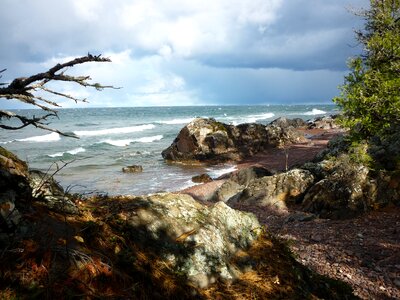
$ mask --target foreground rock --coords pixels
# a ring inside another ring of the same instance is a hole
[[[287,202],[294,202],[302,197],[309,187],[310,188],[314,182],[314,176],[308,170],[294,169],[293,170],[283,173],[271,176],[266,176],[252,181],[243,191],[227,200],[230,205],[240,203],[246,205],[269,206],[281,209],[287,209]]]
[[[233,160],[239,160],[248,157],[272,147],[282,147],[287,144],[301,142],[306,142],[304,135],[295,130],[292,126],[281,127],[279,122],[274,123],[267,126],[260,124],[241,124],[237,126],[224,124],[213,119],[197,118],[183,128],[170,146],[162,152],[163,158],[170,161],[190,162],[197,161],[205,161],[211,163],[216,163]]]
[[[23,207],[23,203],[29,202],[31,198],[31,191],[28,180],[29,175],[28,171],[28,167],[26,163],[4,148],[0,147],[0,233],[11,231],[18,225],[21,219],[21,214],[20,212]]]
[[[240,270],[228,261],[238,251],[248,248],[261,232],[260,225],[254,215],[235,210],[220,202],[210,207],[202,205],[188,195],[164,193],[143,197],[122,197],[118,199],[118,212],[116,224],[121,221],[132,236],[132,240],[153,251],[163,249],[163,258],[167,259],[170,265],[177,273],[184,274],[196,286],[204,288],[218,279],[227,280],[232,280],[240,274]]]
[[[0,232],[15,231],[21,220],[22,213],[30,210],[31,204],[35,201],[40,203],[55,211],[72,214],[78,213],[78,209],[69,196],[60,185],[56,183],[52,177],[42,172],[29,170],[26,163],[4,148],[0,147]]]

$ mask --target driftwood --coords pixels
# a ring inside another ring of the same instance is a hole
[[[36,74],[29,77],[17,78],[13,80],[10,84],[0,83],[0,98],[11,99],[15,99],[27,104],[37,107],[47,112],[45,115],[38,117],[27,117],[10,111],[0,110],[0,128],[11,130],[17,130],[30,125],[46,130],[58,133],[65,136],[76,137],[62,132],[56,129],[47,126],[47,119],[50,117],[58,117],[56,108],[61,106],[56,102],[52,101],[43,96],[50,94],[69,99],[76,102],[87,102],[87,99],[80,99],[73,96],[56,91],[47,87],[46,84],[52,81],[73,82],[84,87],[91,87],[100,90],[107,88],[116,88],[112,86],[105,86],[98,83],[94,83],[88,82],[91,80],[90,76],[74,76],[66,75],[65,72],[67,69],[76,65],[91,62],[111,62],[110,58],[105,58],[100,55],[94,55],[88,54],[87,56],[76,58],[65,63],[56,65],[45,72]],[[6,125],[2,123],[2,119],[18,119],[20,124],[16,125]],[[6,71],[6,69],[2,69],[0,74]],[[42,92],[42,96],[39,96],[37,92]]]

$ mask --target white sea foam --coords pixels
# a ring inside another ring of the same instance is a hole
[[[249,119],[249,123],[253,123],[257,121],[258,120],[262,120],[269,119],[275,116],[275,114],[273,113],[263,113],[265,114],[249,115],[247,118],[248,121]]]
[[[133,139],[129,139],[115,140],[108,139],[100,142],[101,143],[105,143],[113,146],[122,147],[127,146],[134,141]]]
[[[230,124],[235,125],[235,126],[240,124],[249,123],[254,123],[258,121],[259,120],[264,120],[269,119],[274,117],[276,115],[273,113],[265,113],[263,114],[251,115],[240,117],[227,117],[227,118],[230,122]]]
[[[312,110],[304,113],[304,115],[313,115],[326,114],[326,112],[325,111],[314,108]]]
[[[157,135],[155,136],[145,137],[134,139],[123,139],[117,140],[107,139],[100,142],[101,143],[105,143],[113,146],[122,147],[127,146],[133,142],[145,143],[149,143],[160,140],[164,137],[161,135]]]
[[[35,136],[21,139],[17,139],[16,141],[23,142],[52,142],[60,140],[60,136],[58,133],[54,132],[52,132],[52,133],[44,135],[39,136]]]
[[[66,152],[73,155],[75,155],[79,153],[84,152],[87,150],[82,147],[78,147],[80,148],[76,148]]]
[[[99,130],[81,131],[74,131],[73,133],[79,136],[97,136],[101,135],[118,134],[123,134],[128,133],[139,132],[155,128],[155,125],[151,124],[146,124],[144,125],[140,125],[127,127],[113,128]]]
[[[66,153],[68,153],[72,155],[75,155],[79,153],[84,152],[87,150],[81,147],[78,147],[80,148],[76,148],[65,152],[60,152],[53,154],[47,155],[50,157],[61,157]]]
[[[217,178],[225,174],[233,172],[237,170],[237,166],[228,166],[228,167],[217,169],[207,169],[209,175],[213,178]]]
[[[176,119],[161,121],[156,122],[162,124],[172,125],[187,124],[194,120],[194,118],[184,118],[180,119]]]
[[[174,191],[178,190],[180,191],[184,190],[193,186],[199,185],[202,183],[196,183],[191,180],[188,180],[186,181],[177,188],[176,187],[172,187],[166,190],[169,191]]]
[[[152,142],[161,140],[163,137],[163,135],[155,135],[157,136],[144,137],[133,140],[133,141],[137,142],[146,143],[150,143]]]

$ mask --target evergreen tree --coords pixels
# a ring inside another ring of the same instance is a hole
[[[349,66],[351,70],[350,74],[345,77],[345,82],[341,89],[341,96],[333,100],[343,109],[343,124],[351,129],[352,137],[356,139],[362,139],[377,135],[382,135],[390,129],[400,126],[400,0],[371,0],[369,9],[360,13],[366,20],[364,30],[356,32],[356,38],[364,47],[363,54],[350,60]]]

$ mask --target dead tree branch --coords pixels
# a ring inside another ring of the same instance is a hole
[[[41,109],[49,113],[39,117],[27,117],[5,110],[0,110],[0,128],[11,130],[17,130],[31,125],[38,128],[58,133],[65,136],[76,137],[59,131],[47,126],[49,124],[44,122],[50,117],[58,117],[56,108],[61,106],[57,102],[46,99],[46,96],[40,96],[35,93],[42,91],[44,95],[54,95],[72,100],[76,103],[81,102],[87,102],[87,98],[81,99],[77,98],[71,95],[56,91],[50,88],[46,87],[46,84],[52,81],[67,82],[73,82],[84,87],[91,87],[97,90],[101,90],[105,88],[116,88],[112,86],[105,86],[98,83],[90,83],[90,76],[71,76],[65,74],[66,69],[82,64],[90,62],[111,62],[110,58],[105,58],[100,55],[96,55],[88,54],[87,56],[76,58],[65,63],[55,65],[47,71],[33,75],[29,77],[17,78],[13,80],[10,84],[0,83],[0,98],[10,99],[14,99]],[[19,121],[20,125],[6,125],[2,123],[2,119],[14,119]],[[6,72],[4,68],[0,73]]]

